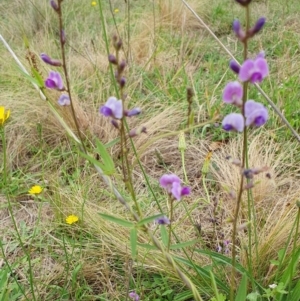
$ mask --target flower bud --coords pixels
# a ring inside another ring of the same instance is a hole
[[[233,30],[239,40],[243,41],[245,39],[246,35],[246,34],[242,28],[241,29],[241,25],[239,21],[240,20],[234,20],[233,25]]]
[[[140,135],[142,133],[147,133],[146,128],[147,127],[142,126],[142,127],[135,129],[130,130],[129,135],[130,137],[134,137]]]
[[[43,61],[48,64],[52,66],[56,66],[58,67],[62,65],[62,63],[58,60],[53,59],[48,56],[48,55],[44,53],[43,52],[40,56]]]
[[[265,23],[266,19],[267,18],[261,17],[263,18],[259,18],[254,26],[250,29],[249,29],[248,33],[248,37],[252,37],[260,31],[263,27]]]
[[[124,70],[126,66],[126,61],[124,60],[122,60],[118,67],[119,74],[120,72],[121,74]]]
[[[111,122],[113,126],[117,129],[119,129],[119,123],[114,119],[112,119]]]
[[[58,5],[55,0],[51,0],[50,3],[51,7],[57,12],[59,11],[59,9]]]
[[[240,69],[240,65],[236,62],[237,61],[231,60],[229,64],[229,66],[234,73],[239,74]]]
[[[252,0],[235,0],[236,2],[245,7],[249,5],[250,4]]]
[[[126,84],[126,80],[125,77],[121,77],[119,81],[119,84],[122,89]]]
[[[115,65],[117,65],[117,61],[116,57],[112,54],[109,54],[108,58],[109,62]]]
[[[138,115],[141,113],[141,109],[139,108],[133,108],[135,109],[125,111],[125,116],[130,117]]]
[[[62,44],[64,45],[66,41],[66,37],[65,32],[66,31],[62,30],[61,31],[60,39]]]

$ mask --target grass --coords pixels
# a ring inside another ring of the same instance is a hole
[[[0,45],[0,104],[11,109],[11,117],[6,127],[9,160],[10,182],[0,195],[0,222],[2,253],[0,257],[0,294],[6,293],[6,300],[127,300],[128,291],[135,289],[140,293],[142,300],[192,300],[192,296],[173,271],[167,268],[163,256],[157,251],[139,247],[137,261],[132,261],[130,247],[129,230],[100,218],[99,213],[108,214],[132,220],[130,215],[114,197],[90,165],[78,155],[78,151],[48,107],[24,77],[5,48]],[[136,148],[156,197],[166,212],[168,208],[158,184],[161,175],[169,171],[184,176],[176,132],[185,126],[187,112],[186,89],[190,85],[195,91],[193,106],[195,113],[195,124],[210,122],[210,126],[196,128],[187,139],[187,148],[185,152],[185,167],[193,195],[175,208],[176,222],[174,226],[180,242],[198,239],[197,245],[186,249],[198,268],[194,269],[182,261],[180,265],[193,279],[208,301],[213,295],[208,271],[214,271],[225,284],[220,291],[224,293],[228,289],[229,267],[212,256],[208,256],[196,250],[214,250],[225,239],[229,239],[235,203],[226,193],[239,182],[239,170],[224,158],[229,155],[235,158],[240,156],[241,138],[235,134],[226,134],[217,125],[230,110],[221,103],[221,94],[225,83],[234,78],[228,68],[228,57],[179,1],[130,1],[130,37],[128,33],[128,11],[125,1],[114,0],[111,6],[120,10],[112,16],[108,3],[103,4],[108,37],[116,32],[115,22],[124,41],[124,56],[128,56],[127,84],[126,91],[130,108],[136,105],[142,108],[143,114],[135,119],[130,119],[130,127],[146,125],[148,134],[133,138]],[[259,176],[253,194],[257,219],[258,249],[254,248],[252,265],[254,277],[265,287],[279,279],[277,274],[284,274],[284,269],[276,270],[272,262],[278,259],[278,252],[284,248],[297,214],[296,203],[300,194],[299,177],[299,146],[276,114],[270,112],[271,119],[266,126],[251,133],[249,151],[250,166],[268,166],[271,177]],[[106,144],[117,138],[117,133],[103,117],[98,114],[98,109],[114,91],[109,72],[103,29],[97,7],[92,7],[88,2],[64,0],[65,23],[68,41],[67,52],[73,95],[80,126],[87,140],[93,145],[96,137]],[[300,129],[299,118],[299,16],[300,6],[297,0],[287,1],[254,1],[252,19],[265,14],[268,21],[263,33],[257,36],[249,47],[253,55],[264,48],[271,69],[270,76],[261,86],[273,100],[296,130]],[[29,70],[28,55],[24,42],[26,38],[34,57],[43,52],[59,57],[57,26],[56,18],[47,1],[14,1],[2,0],[0,6],[0,32]],[[232,20],[243,14],[239,6],[219,0],[189,1],[225,45],[240,59],[242,55],[242,49],[231,32]],[[134,181],[139,203],[145,216],[157,214],[158,208],[134,156],[130,154],[130,161],[134,169]],[[242,230],[238,232],[239,247],[239,263],[245,267],[249,259],[247,251],[247,231]],[[75,130],[69,108],[61,108],[56,105],[57,92],[48,92],[53,103],[69,125]],[[37,197],[28,196],[27,189],[36,184],[43,186],[45,191]],[[119,166],[119,145],[115,144],[107,149]],[[79,215],[80,222],[70,226],[65,224],[65,217],[71,214]],[[214,151],[204,180],[202,168],[210,150]],[[37,58],[38,69],[45,79],[50,69]],[[238,224],[244,224],[248,209],[244,206]],[[264,101],[252,86],[249,97]],[[145,234],[139,232],[139,243],[147,245],[148,239]],[[117,173],[113,178],[118,187],[122,187],[121,175]],[[283,262],[287,265],[292,249],[290,244]],[[184,258],[184,250],[171,251],[176,256]],[[12,218],[14,218],[23,246],[17,235]],[[158,237],[159,230],[152,224],[151,228]],[[295,274],[295,282],[300,273],[299,267]],[[34,297],[30,287],[33,279]]]

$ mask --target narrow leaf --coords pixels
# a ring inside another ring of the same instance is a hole
[[[243,274],[243,276],[241,280],[240,284],[238,288],[237,293],[235,300],[236,301],[246,300],[247,292],[247,279],[248,279],[246,274]]]
[[[154,246],[149,244],[145,244],[137,243],[138,246],[145,248],[149,250],[157,250],[157,247]]]
[[[98,214],[104,219],[117,224],[124,227],[128,227],[129,228],[134,227],[134,223],[130,222],[126,220],[120,219],[113,216],[108,215],[100,213]]]
[[[169,238],[165,225],[161,225],[160,227],[161,237],[163,243],[166,247],[168,244]]]
[[[172,250],[184,248],[195,244],[196,243],[200,241],[197,239],[195,240],[189,241],[182,243],[174,244],[170,246],[170,250],[171,248]]]
[[[94,165],[95,165],[101,168],[103,172],[107,175],[109,175],[109,174],[106,169],[106,167],[94,158],[93,157],[82,152],[79,152],[80,155],[86,159],[91,163]]]
[[[135,227],[131,229],[130,234],[131,251],[132,258],[135,260],[137,252],[137,230]]]
[[[106,169],[107,170],[108,170],[110,174],[114,173],[115,169],[114,163],[113,160],[108,152],[106,148],[101,142],[100,140],[96,140],[97,151],[99,152],[99,156],[100,155],[104,165],[105,165]]]
[[[158,219],[158,218],[163,216],[163,214],[160,214],[156,215],[144,218],[144,219],[139,221],[137,224],[137,226],[141,226],[151,222],[154,220]]]

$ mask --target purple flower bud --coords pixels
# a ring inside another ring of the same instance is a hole
[[[125,116],[130,117],[138,115],[141,113],[141,109],[139,108],[135,108],[131,110],[125,112]]]
[[[70,104],[70,99],[68,95],[64,94],[63,94],[59,97],[58,102],[58,104],[61,106],[69,106]]]
[[[111,117],[117,119],[121,119],[123,115],[123,111],[122,100],[117,100],[117,98],[115,97],[109,97],[105,105],[100,108],[100,113],[107,117]]]
[[[248,36],[251,37],[252,37],[260,31],[263,27],[266,21],[266,18],[262,17],[258,19],[256,23],[248,32]]]
[[[48,64],[53,66],[57,66],[58,67],[62,65],[62,64],[59,60],[51,59],[47,54],[43,53],[40,56],[43,61]]]
[[[236,72],[234,73],[239,74],[240,69],[240,65],[236,62],[237,61],[231,60],[229,64],[229,66],[233,72]]]
[[[242,132],[244,129],[244,119],[242,115],[237,113],[232,113],[226,116],[225,117],[222,122],[222,126],[225,131],[235,131]]]
[[[246,35],[246,34],[242,28],[241,29],[241,25],[239,21],[240,20],[234,20],[233,25],[233,30],[239,40],[243,41],[245,39]]]
[[[117,60],[115,56],[116,55],[110,54],[109,54],[108,58],[109,62],[115,65],[117,65]]]
[[[170,223],[170,221],[168,217],[164,216],[160,217],[156,219],[156,223],[160,225],[169,225]]]
[[[49,75],[45,82],[45,86],[50,89],[54,89],[62,91],[64,90],[64,87],[63,82],[61,76],[59,72],[51,71],[50,71]]]
[[[146,129],[147,128],[143,126],[137,129],[130,130],[129,135],[130,137],[134,137],[140,135],[142,133],[147,133]]]
[[[126,83],[126,81],[125,77],[121,77],[119,81],[119,84],[122,89],[125,85]]]
[[[240,106],[242,105],[243,89],[242,85],[237,81],[235,81],[227,84],[223,92],[223,99],[225,103],[234,104],[232,105]]]
[[[245,7],[249,5],[250,4],[252,0],[235,0],[236,2]]]
[[[239,76],[240,81],[244,82],[249,81],[252,83],[260,82],[269,74],[268,65],[265,59],[260,55],[258,56],[257,56],[255,60],[247,59],[242,65],[240,69]]]
[[[119,129],[119,123],[116,121],[118,120],[112,119],[111,122],[113,126],[117,129]]]
[[[139,296],[135,291],[133,291],[129,293],[129,297],[132,299],[134,300],[132,301],[140,301],[140,297]]]
[[[252,100],[248,100],[245,104],[245,109],[244,107],[245,112],[246,122],[246,126],[250,126],[253,125],[257,127],[259,127],[266,123],[268,119],[268,112],[266,108],[263,105]]]
[[[65,44],[66,40],[66,37],[65,32],[66,31],[62,30],[61,31],[60,39],[62,44]]]
[[[58,5],[55,0],[51,0],[50,3],[51,7],[57,12],[59,11],[59,9]]]

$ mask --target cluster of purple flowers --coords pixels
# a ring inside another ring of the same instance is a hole
[[[223,129],[227,131],[235,131],[242,132],[246,126],[254,126],[259,127],[265,124],[268,118],[268,111],[262,104],[251,100],[243,101],[244,92],[242,83],[248,82],[253,84],[257,83],[261,83],[264,78],[269,74],[268,64],[265,58],[264,52],[259,53],[255,59],[246,59],[240,67],[235,61],[230,61],[230,67],[238,76],[239,81],[234,81],[227,84],[224,89],[223,94],[223,101],[228,104],[231,104],[241,109],[242,113],[232,113],[228,115],[223,119],[222,124]],[[262,29],[265,22],[265,18],[260,18],[255,25],[255,26],[245,33],[241,28],[239,21],[234,21],[233,25],[233,29],[237,36],[242,42],[251,37]]]

